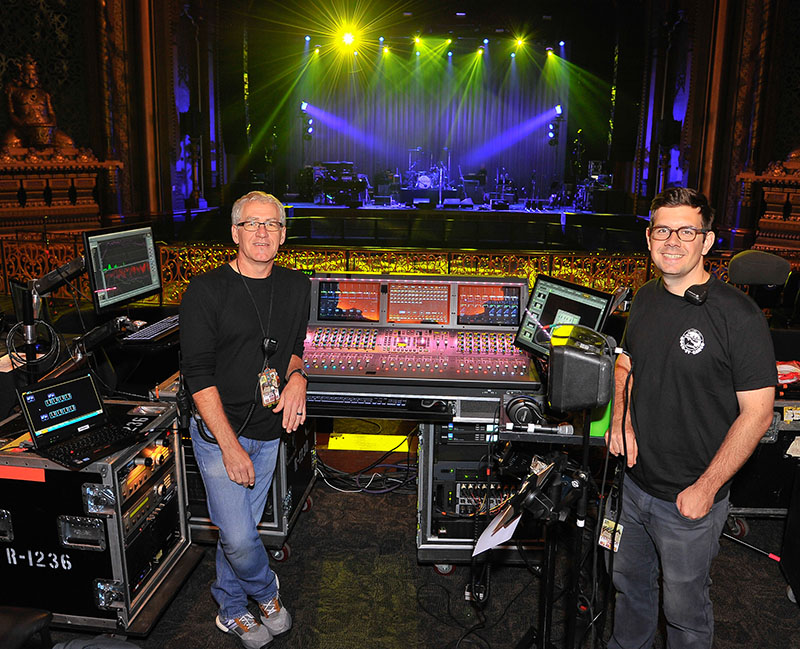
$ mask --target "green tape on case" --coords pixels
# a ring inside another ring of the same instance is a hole
[[[590,437],[603,437],[610,427],[611,419],[611,410],[612,402],[610,401],[606,406],[603,406],[591,410]]]

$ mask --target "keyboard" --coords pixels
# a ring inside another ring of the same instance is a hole
[[[77,469],[128,447],[136,441],[138,434],[123,427],[112,424],[105,424],[77,437],[59,443],[46,449],[36,451],[40,454],[63,466]]]
[[[154,342],[162,339],[178,331],[179,327],[179,315],[176,314],[150,324],[122,338],[123,342],[130,343],[141,343]]]
[[[357,395],[310,393],[307,397],[307,411],[311,416],[370,417],[379,417],[429,421],[450,421],[452,417],[449,405],[445,400],[400,396],[378,395]]]
[[[360,407],[375,408],[394,408],[403,409],[408,406],[408,399],[401,397],[373,396],[365,396],[331,395],[311,394],[307,396],[307,403],[315,405],[328,406]]]

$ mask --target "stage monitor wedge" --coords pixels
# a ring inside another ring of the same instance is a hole
[[[160,278],[159,255],[151,226],[147,225],[133,225],[83,232],[86,266],[91,288],[93,304],[96,312],[101,313],[130,303],[161,292],[162,287]]]
[[[578,324],[599,332],[605,323],[613,299],[613,295],[556,278],[540,274],[536,279],[515,338],[515,345],[541,357],[549,356],[549,334],[553,325],[564,324]]]

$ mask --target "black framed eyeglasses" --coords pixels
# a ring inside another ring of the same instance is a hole
[[[698,228],[691,226],[686,226],[679,228],[671,228],[664,226],[652,226],[648,228],[651,239],[658,241],[665,241],[669,239],[673,233],[677,233],[679,240],[686,242],[690,242],[695,240],[698,234],[705,234],[711,230],[702,228]]]
[[[249,220],[235,224],[235,225],[249,232],[256,232],[262,225],[267,231],[276,232],[285,226],[279,221],[271,220],[263,222],[254,220]]]

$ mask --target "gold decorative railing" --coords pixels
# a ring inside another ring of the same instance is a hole
[[[323,247],[290,246],[280,251],[277,262],[282,265],[302,270],[337,273],[403,274],[505,277],[525,277],[531,286],[540,272],[609,292],[618,286],[628,286],[637,289],[653,276],[654,270],[647,254],[575,253],[538,251],[508,252],[445,250],[383,249],[362,248],[346,250]],[[0,240],[0,253],[2,257],[2,290],[9,295],[11,281],[39,278],[51,270],[81,255],[83,251],[80,241],[41,242],[37,241]],[[161,273],[163,289],[162,304],[177,304],[192,277],[220,265],[233,258],[236,249],[231,246],[198,244],[182,245],[173,244],[160,246]],[[709,270],[720,279],[727,280],[727,264],[731,254],[719,254],[708,258]],[[74,284],[85,299],[89,294],[88,280],[84,274]],[[55,297],[71,297],[70,287],[63,287],[55,293]],[[149,299],[146,303],[157,304],[159,299]]]

